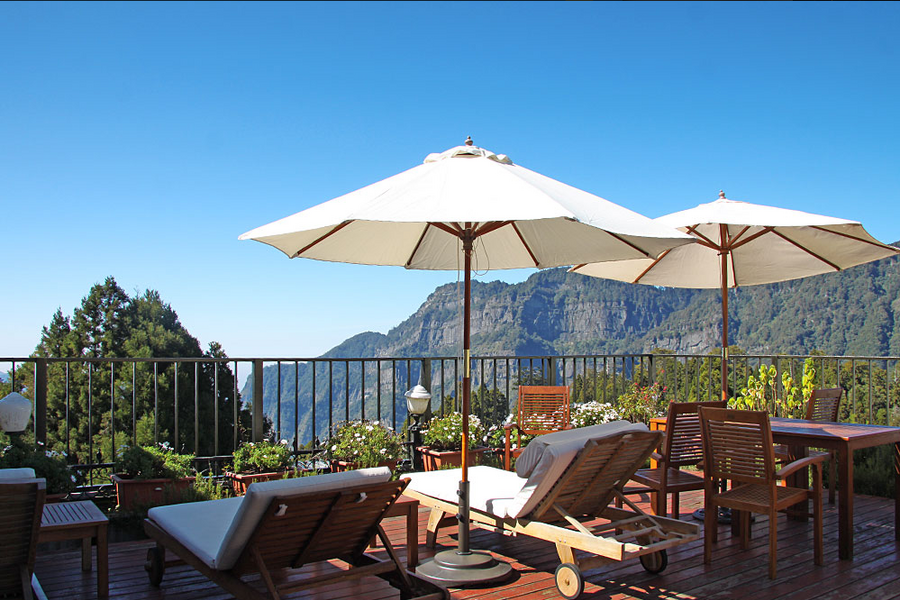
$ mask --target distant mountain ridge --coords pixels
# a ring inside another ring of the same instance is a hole
[[[708,353],[721,345],[720,292],[635,285],[572,274],[561,268],[539,271],[520,284],[472,282],[472,355],[535,355],[641,353],[660,348],[679,353]],[[749,353],[808,353],[815,350],[842,355],[900,355],[900,258],[896,257],[834,273],[789,282],[732,289],[729,296],[730,342]],[[455,283],[437,287],[414,314],[386,333],[366,332],[351,337],[324,354],[322,358],[453,356],[458,353],[461,339],[460,296]],[[282,373],[282,405],[282,424],[293,423],[294,373]],[[267,416],[274,417],[278,375],[271,366],[265,372],[264,408]],[[300,377],[301,421],[308,423],[311,372],[303,364]],[[316,409],[322,416],[328,408],[319,392]],[[247,386],[241,394],[246,401],[252,398]],[[359,388],[351,392],[359,405]]]

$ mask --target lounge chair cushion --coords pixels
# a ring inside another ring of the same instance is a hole
[[[526,447],[522,454],[516,461],[516,473],[521,477],[530,477],[540,463],[546,449],[551,445],[564,444],[573,444],[580,449],[588,439],[594,437],[611,435],[624,430],[631,430],[635,424],[622,420],[608,423],[573,429],[559,431],[535,437]],[[640,430],[646,431],[646,427],[639,424]]]
[[[35,471],[31,468],[4,468],[0,470],[0,480],[13,479],[17,480],[28,479],[32,479],[36,478]]]
[[[151,508],[148,516],[209,566],[218,570],[227,570],[234,566],[274,497],[295,495],[336,490],[353,485],[389,481],[391,473],[387,466],[318,476],[271,481],[251,484],[245,497]]]
[[[577,453],[591,439],[600,439],[625,432],[648,430],[644,424],[633,424],[626,421],[618,421],[612,423],[552,433],[533,439],[519,461],[525,456],[532,444],[538,443],[532,453],[540,455],[526,478],[516,473],[490,467],[474,467],[469,469],[470,491],[470,507],[501,518],[523,518],[533,511],[560,478]],[[409,489],[456,504],[458,500],[457,492],[460,475],[460,469],[423,473],[417,473],[405,476],[411,480]]]

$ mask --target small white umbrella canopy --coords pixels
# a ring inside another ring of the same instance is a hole
[[[360,264],[402,266],[409,269],[464,270],[465,281],[463,324],[464,375],[462,389],[463,422],[458,554],[468,554],[468,422],[470,391],[470,336],[471,270],[555,267],[593,261],[655,257],[674,246],[693,242],[691,237],[601,198],[516,165],[509,158],[472,145],[470,138],[465,145],[427,156],[423,164],[373,184],[243,234],[240,238],[260,241],[283,251],[288,257]]]
[[[676,228],[695,237],[698,243],[673,248],[657,257],[577,265],[572,271],[592,276],[648,285],[688,288],[720,288],[722,295],[722,344],[724,353],[728,347],[727,288],[772,283],[832,272],[895,255],[900,251],[873,238],[859,222],[775,207],[730,200],[721,191],[719,200],[657,218],[657,223]],[[727,365],[723,362],[722,386],[723,398],[726,392]]]

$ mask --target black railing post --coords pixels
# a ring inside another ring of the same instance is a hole
[[[47,419],[48,383],[48,362],[46,358],[37,358],[35,361],[35,383],[34,406],[34,429],[35,441],[39,444],[46,445]]]
[[[264,392],[263,381],[263,362],[260,358],[252,360],[253,368],[253,390],[252,413],[252,442],[260,442],[263,438],[264,413],[263,410],[263,396]]]

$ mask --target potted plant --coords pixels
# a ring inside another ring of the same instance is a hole
[[[425,471],[431,471],[450,466],[462,466],[462,413],[454,412],[443,417],[433,418],[428,424],[428,429],[423,432],[423,439],[424,445],[416,449],[422,454]],[[479,462],[481,453],[488,448],[479,445],[484,436],[484,430],[479,418],[474,415],[469,415],[469,465]]]
[[[126,510],[132,510],[138,507],[162,504],[169,498],[177,497],[180,492],[190,487],[194,479],[193,472],[193,455],[175,453],[166,443],[158,446],[133,446],[120,449],[115,462],[115,472],[110,476],[116,487],[117,501],[119,508]]]
[[[69,467],[64,453],[48,450],[42,445],[34,445],[23,440],[21,436],[14,435],[9,437],[9,444],[0,450],[0,468],[32,468],[37,477],[46,479],[47,493],[46,501],[51,502],[59,500],[75,489],[77,482],[75,474]]]
[[[254,482],[285,478],[291,475],[294,467],[294,458],[290,447],[287,441],[283,440],[279,443],[264,440],[260,442],[248,442],[239,447],[233,454],[233,470],[225,473],[232,483],[236,496],[245,494],[248,486]]]
[[[403,452],[403,441],[390,427],[377,421],[358,420],[339,424],[331,438],[331,444],[327,452],[331,464],[332,472],[379,466],[395,467]]]

